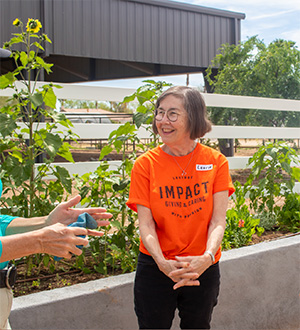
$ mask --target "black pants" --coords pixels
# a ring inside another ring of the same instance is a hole
[[[210,323],[213,309],[216,305],[219,292],[220,280],[219,264],[217,263],[206,270],[199,278],[200,286],[187,286],[174,290],[173,287],[175,283],[168,277],[160,271],[152,257],[144,254],[140,253],[138,260],[134,289],[134,295],[135,311],[137,316],[140,329],[169,329],[171,328],[176,308],[178,308],[179,316],[181,320],[180,325],[181,329],[210,329]]]

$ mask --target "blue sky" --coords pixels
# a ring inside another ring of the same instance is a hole
[[[176,1],[194,5],[198,5],[220,9],[244,13],[247,17],[241,21],[241,30],[242,32],[241,39],[246,41],[248,36],[249,37],[256,35],[267,44],[276,39],[280,38],[295,41],[299,49],[300,45],[300,1],[298,0],[246,0],[176,0]]]
[[[267,44],[279,38],[289,40],[295,41],[299,50],[300,44],[300,0],[212,0],[176,0],[176,1],[190,4],[203,6],[243,13],[247,16],[241,23],[241,40],[244,41],[249,37],[256,35]],[[106,81],[92,84],[107,86],[117,87],[136,88],[142,85],[142,79],[133,79]],[[179,76],[173,76],[152,78],[156,80],[163,80],[178,85],[186,85],[186,75]],[[203,84],[202,74],[194,74],[190,76],[190,85],[198,87]]]

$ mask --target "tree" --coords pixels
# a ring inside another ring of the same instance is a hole
[[[300,52],[295,45],[295,42],[279,39],[272,42],[267,46],[255,36],[237,45],[223,44],[220,50],[220,53],[213,59],[212,64],[206,71],[206,77],[214,92],[221,94],[241,95],[276,98],[293,99],[300,99]],[[300,113],[288,112],[255,110],[227,109],[218,108],[211,111],[211,118],[214,124],[272,126],[281,126],[300,127]],[[218,71],[216,75],[212,67],[218,67]]]
[[[69,100],[60,100],[62,106],[67,109],[103,109],[108,111],[112,108],[110,108],[109,102],[94,101],[82,100],[73,100],[67,99]]]

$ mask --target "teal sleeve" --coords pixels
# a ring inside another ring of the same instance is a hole
[[[6,267],[8,263],[7,261],[5,262],[0,263],[0,269],[2,269]],[[0,258],[2,254],[2,243],[0,239]]]
[[[13,219],[17,218],[12,216],[6,215],[0,215],[0,258],[2,254],[2,248],[3,250],[1,239],[1,237],[5,236],[6,229],[7,227]],[[0,263],[0,269],[1,269],[5,268],[8,263],[8,261]]]

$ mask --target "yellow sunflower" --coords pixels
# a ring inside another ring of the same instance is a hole
[[[27,28],[27,32],[31,32],[35,33],[39,32],[39,31],[42,27],[42,25],[38,19],[28,19],[28,21],[26,27]]]
[[[19,26],[21,22],[20,21],[17,17],[13,22],[14,27],[15,26]]]

